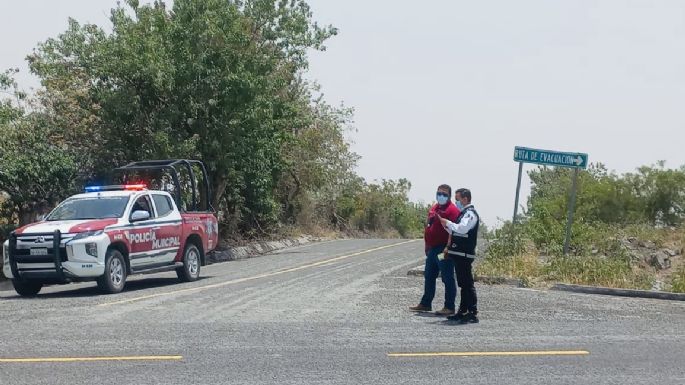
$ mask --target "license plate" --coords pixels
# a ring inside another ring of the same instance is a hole
[[[48,249],[46,248],[33,248],[31,249],[30,250],[30,255],[34,256],[38,256],[47,255],[48,253]]]

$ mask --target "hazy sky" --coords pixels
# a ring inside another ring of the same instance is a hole
[[[330,104],[344,103],[356,108],[354,150],[363,156],[358,172],[369,180],[406,177],[413,182],[412,199],[432,201],[437,184],[445,183],[472,188],[478,210],[489,225],[512,215],[517,166],[512,159],[514,145],[589,153],[591,161],[600,161],[620,173],[664,159],[673,168],[685,163],[685,0],[586,0],[412,1],[310,0],[316,20],[339,27],[341,33],[330,41],[326,52],[312,54],[310,77],[319,81]],[[24,58],[38,42],[65,30],[68,15],[85,22],[105,23],[115,0],[12,1],[0,0],[0,68],[18,67],[26,72]],[[25,72],[19,79],[24,87],[37,85]],[[528,181],[524,179],[524,192],[528,191]]]

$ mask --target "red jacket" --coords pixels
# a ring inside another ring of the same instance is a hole
[[[425,247],[427,249],[447,244],[449,234],[443,227],[437,217],[437,213],[442,217],[454,222],[460,216],[460,210],[450,200],[444,208],[437,204],[435,204],[430,210],[428,216],[428,224],[424,232]]]

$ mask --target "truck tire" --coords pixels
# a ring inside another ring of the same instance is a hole
[[[40,291],[42,289],[43,283],[39,282],[26,281],[18,279],[12,279],[12,283],[16,292],[23,297],[33,297],[37,295]]]
[[[176,270],[179,280],[183,282],[192,282],[197,280],[200,274],[201,260],[201,253],[198,247],[192,243],[188,243],[185,248],[183,256],[183,266]]]
[[[127,274],[127,269],[124,257],[120,251],[116,249],[108,249],[105,260],[105,268],[104,275],[97,279],[98,288],[105,294],[113,294],[121,292],[125,285]]]

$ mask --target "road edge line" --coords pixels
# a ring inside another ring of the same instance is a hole
[[[560,291],[580,293],[585,294],[604,295],[637,298],[654,299],[676,301],[685,301],[685,293],[674,293],[659,291],[636,290],[630,289],[621,289],[601,287],[558,283],[552,286],[551,290]]]

